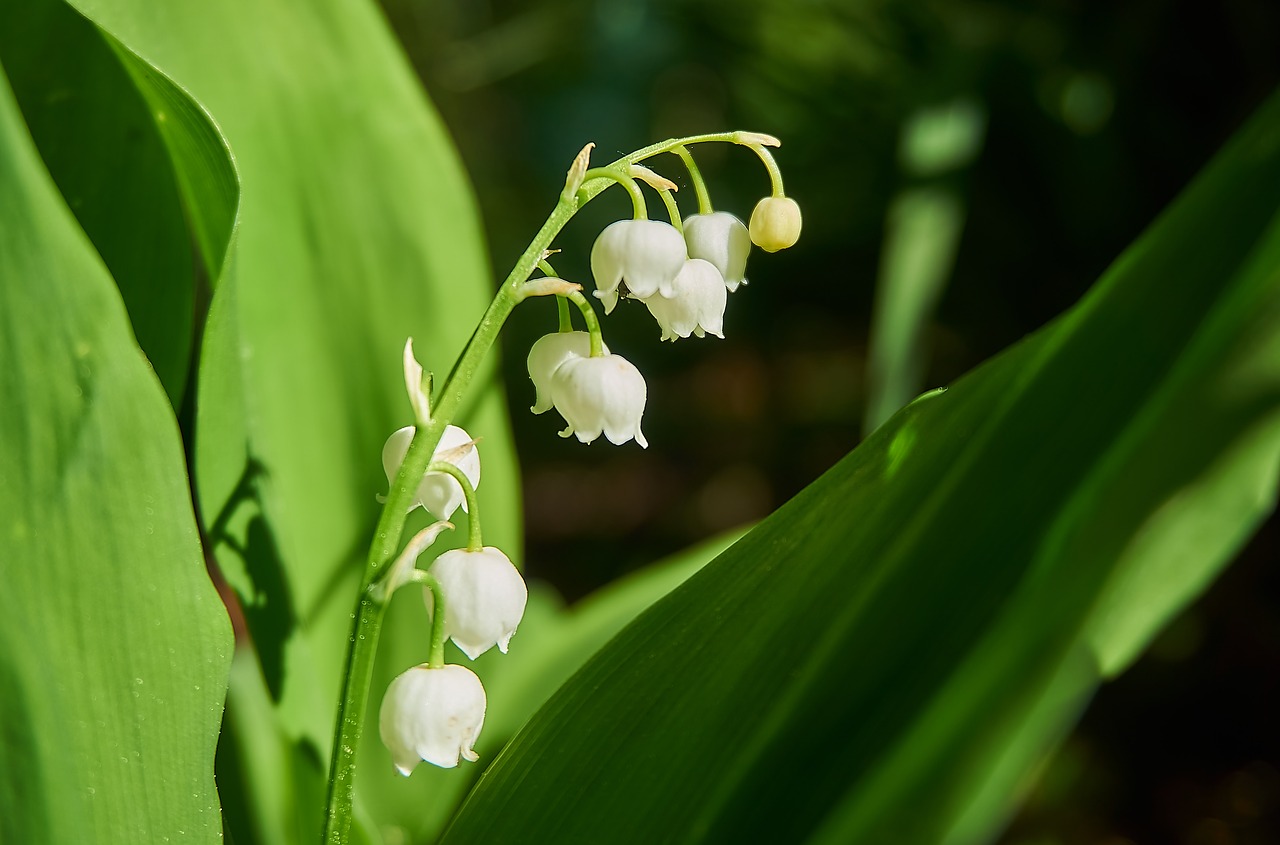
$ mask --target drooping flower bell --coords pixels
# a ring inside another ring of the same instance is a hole
[[[459,482],[444,472],[427,472],[422,479],[409,509],[421,506],[431,513],[443,519],[449,519],[460,505],[466,510],[465,496]],[[473,489],[478,486],[480,475],[480,462],[478,453],[469,434],[459,426],[447,425],[433,454],[432,461],[445,460],[457,466],[471,483]],[[383,446],[382,461],[389,484],[393,483],[410,445],[414,432],[414,426],[408,426],[393,433]]]
[[[745,270],[752,243],[747,226],[735,215],[725,212],[710,212],[710,213],[690,215],[683,222],[685,240],[690,258],[702,259],[714,265],[721,274],[729,292],[735,291],[739,285],[746,283]]]
[[[701,338],[706,332],[723,338],[723,317],[727,302],[727,289],[720,271],[709,261],[695,258],[687,261],[673,283],[673,296],[669,297],[659,294],[644,300],[662,330],[662,340],[674,341],[677,337],[686,339],[692,333]]]
[[[768,252],[774,252],[791,247],[797,242],[802,229],[802,219],[799,205],[792,198],[775,196],[761,199],[757,204],[751,216],[749,229],[752,242]]]
[[[523,578],[507,556],[495,547],[485,547],[475,552],[459,549],[444,552],[433,562],[430,571],[438,583],[444,598],[445,615],[443,631],[472,661],[495,645],[504,653],[523,616],[528,594]],[[433,611],[434,603],[429,588],[423,591],[428,610]]]
[[[595,296],[603,302],[606,314],[611,313],[619,298],[619,285],[624,282],[632,297],[644,299],[659,292],[669,293],[671,284],[688,256],[684,238],[673,226],[666,222],[650,220],[621,220],[611,224],[603,230],[594,243],[591,255],[592,272],[597,286]]]
[[[641,421],[647,396],[646,384],[638,369],[619,355],[609,354],[597,357],[571,357],[559,366],[552,375],[551,390],[555,406],[568,424],[561,436],[575,435],[582,443],[590,443],[604,433],[610,442],[619,445],[633,439],[645,449],[648,443],[641,432]]]
[[[382,701],[379,722],[381,740],[390,752],[397,770],[407,778],[421,760],[446,769],[456,767],[460,758],[473,762],[479,759],[473,748],[483,725],[487,703],[484,689],[478,677],[468,668],[453,664],[432,668],[424,664],[410,668],[392,681]]]
[[[571,357],[588,357],[590,349],[590,335],[587,331],[554,332],[539,338],[531,347],[527,359],[527,369],[536,391],[535,403],[530,409],[533,414],[540,414],[552,408],[554,403],[551,391],[552,376],[558,367]],[[607,354],[609,349],[602,342],[603,351]]]

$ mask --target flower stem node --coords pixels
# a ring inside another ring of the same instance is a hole
[[[801,210],[795,200],[788,197],[775,196],[761,199],[756,206],[750,219],[749,229],[752,242],[768,252],[774,252],[791,247],[798,241],[802,226]]]
[[[424,664],[409,669],[395,678],[388,687],[381,706],[379,723],[381,740],[391,753],[397,772],[408,777],[421,760],[446,769],[456,767],[460,758],[473,762],[479,759],[473,748],[482,727],[486,710],[486,695],[479,678],[468,668],[458,665],[448,665],[432,668]]]
[[[652,220],[621,220],[611,224],[603,230],[594,243],[591,255],[592,272],[597,286],[595,296],[604,303],[606,314],[611,313],[618,300],[620,283],[624,283],[629,294],[642,300],[659,292],[669,296],[672,282],[688,257],[684,238],[673,226],[665,222]]]
[[[436,559],[430,570],[443,594],[445,611],[444,632],[470,659],[475,660],[495,645],[505,655],[510,640],[522,619],[528,594],[523,578],[507,556],[495,547],[485,547],[479,551],[472,552],[461,549],[445,552]],[[428,610],[432,611],[434,603],[428,589],[424,594]]]
[[[561,437],[576,435],[580,442],[591,443],[603,433],[612,444],[619,445],[633,439],[641,446],[647,449],[647,442],[641,431],[641,420],[647,396],[647,388],[643,377],[637,368],[619,355],[607,354],[599,357],[570,357],[555,370],[552,377],[551,393],[555,406],[568,424]]]
[[[449,519],[460,505],[466,510],[465,495],[460,484],[447,474],[440,472],[428,472],[423,476],[409,510],[420,506],[441,519]],[[473,488],[477,487],[480,479],[480,462],[478,453],[469,434],[459,426],[447,425],[433,455],[432,461],[446,461],[458,467],[471,483]],[[382,461],[389,484],[393,483],[414,435],[415,427],[408,426],[393,433],[383,446]]]
[[[746,225],[735,215],[725,212],[712,212],[687,216],[684,221],[684,234],[689,257],[710,262],[720,273],[729,292],[733,292],[742,284],[746,284],[745,270],[752,243],[751,236]]]
[[[533,414],[541,414],[555,406],[551,388],[553,374],[564,362],[574,357],[588,357],[590,349],[590,336],[589,332],[569,331],[545,335],[533,344],[527,358],[527,370],[536,390],[535,403],[530,409]],[[608,347],[603,347],[604,353],[608,354]]]
[[[727,302],[727,287],[720,272],[710,261],[694,258],[687,261],[673,283],[674,296],[668,297],[658,293],[644,301],[662,330],[662,341],[689,337],[691,333],[701,338],[706,332],[723,338],[723,317]]]

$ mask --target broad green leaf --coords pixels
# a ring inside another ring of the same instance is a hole
[[[5,726],[4,756],[0,761],[0,839],[6,842],[130,843],[175,840],[217,842],[222,833],[212,765],[232,641],[226,613],[205,571],[190,500],[177,426],[163,390],[135,343],[120,294],[41,163],[5,77],[0,75],[0,306],[0,574],[5,588],[0,593],[0,720]]]
[[[446,833],[443,841],[665,842],[776,841],[935,843],[980,841],[990,835],[1106,670],[1116,670],[1164,618],[1197,592],[1272,501],[1280,436],[1280,218],[1271,186],[1280,184],[1280,101],[1274,97],[1182,197],[1124,254],[1080,303],[1057,321],[955,383],[908,406],[820,479],[621,633],[550,700],[491,766]],[[1198,530],[1179,533],[1179,514]]]
[[[30,0],[22,3],[0,3],[0,52],[27,124],[56,183],[120,289],[135,334],[176,408],[181,406],[192,355],[195,266],[171,166],[148,109],[115,54],[94,26],[60,0]]]
[[[175,111],[207,112],[233,158],[239,189],[236,215],[216,284],[201,351],[195,450],[197,498],[217,559],[243,604],[280,725],[298,760],[327,761],[354,591],[386,483],[380,465],[381,444],[393,430],[412,421],[400,370],[402,345],[412,335],[419,359],[442,378],[465,343],[496,285],[486,263],[476,209],[454,151],[375,6],[366,0],[323,0],[316,2],[230,0],[173,7],[137,0],[76,0],[73,4],[113,39],[162,126]],[[481,495],[486,541],[518,554],[518,484],[501,394],[482,385],[461,424],[483,440]],[[219,140],[187,133],[170,142],[175,167],[189,207],[200,205],[196,187],[215,182],[199,175],[220,152]],[[423,660],[428,632],[415,620],[393,613],[382,635],[382,649],[401,670]],[[366,793],[392,788],[390,767],[360,773],[359,788]],[[376,744],[376,698],[365,735]],[[316,779],[305,763],[294,772],[300,784]],[[299,807],[318,827],[322,809]],[[202,238],[202,253],[219,254],[219,245]],[[295,793],[303,805],[315,798],[301,785]],[[165,107],[150,87],[174,95]],[[289,829],[291,822],[278,821],[261,829]]]

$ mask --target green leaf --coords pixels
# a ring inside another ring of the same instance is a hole
[[[181,407],[192,356],[195,270],[178,193],[168,156],[146,105],[115,54],[94,26],[60,0],[31,0],[0,5],[0,51],[27,124],[60,191],[119,286],[134,332],[176,409]]]
[[[195,446],[197,498],[219,565],[241,599],[281,729],[297,760],[327,760],[352,604],[385,486],[379,455],[386,436],[412,420],[401,376],[401,349],[409,335],[425,367],[442,378],[470,335],[493,291],[474,202],[454,150],[374,4],[349,0],[310,2],[223,0],[167,11],[143,0],[75,0],[74,5],[111,36],[164,129],[176,114],[207,113],[230,151],[239,185],[234,227],[206,225],[202,231],[223,231],[221,250],[211,234],[199,238],[205,255],[223,255],[201,349]],[[503,401],[489,371],[460,423],[483,441],[481,497],[486,541],[518,554],[520,531],[516,468]],[[200,187],[214,185],[221,140],[185,132],[169,142],[188,208],[201,208]],[[392,615],[382,635],[384,657],[402,670],[425,659],[428,633],[415,619]],[[314,779],[305,762],[296,768],[298,813],[318,828],[323,810],[305,784]],[[360,773],[362,794],[384,791],[393,777],[389,768]],[[292,830],[292,818],[257,824],[260,830]],[[365,736],[376,745],[377,700]]]
[[[0,486],[0,637],[0,712],[5,752],[0,762],[0,840],[7,842],[133,843],[172,840],[219,842],[221,827],[212,767],[232,638],[226,613],[206,573],[197,536],[176,423],[163,391],[135,344],[120,295],[41,163],[5,77],[0,77],[0,270]]]
[[[1274,97],[1182,197],[1112,267],[1083,301],[1056,322],[956,382],[909,405],[843,461],[620,634],[551,699],[492,765],[443,838],[445,842],[505,841],[608,842],[784,841],[933,843],[979,841],[991,835],[1103,674],[1118,668],[1164,618],[1197,592],[1272,501],[1280,436],[1280,218],[1269,185],[1280,184],[1280,102]],[[1175,534],[1178,516],[1192,518],[1197,534]],[[1176,558],[1159,555],[1176,540]]]

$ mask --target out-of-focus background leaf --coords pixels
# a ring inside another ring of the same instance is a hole
[[[0,767],[0,841],[128,843],[147,841],[218,842],[222,828],[212,766],[232,644],[230,624],[202,562],[177,425],[161,384],[138,350],[117,288],[41,162],[5,76],[0,74],[0,320],[0,509],[0,573],[4,586],[0,600],[0,720],[4,752]],[[112,196],[118,213],[150,214],[135,195]],[[152,335],[152,350],[170,350],[182,364],[180,332],[171,337]],[[181,366],[170,370],[170,399],[181,394]],[[136,269],[127,254],[116,254],[121,266]],[[120,136],[108,134],[103,146],[116,147]],[[190,283],[189,270],[172,281]]]
[[[702,842],[766,841],[957,843],[989,841],[1102,677],[1122,670],[1273,510],[1280,462],[1280,203],[1256,185],[1280,185],[1280,97],[1277,93],[1168,211],[1123,254],[1083,300],[1054,323],[942,390],[914,402],[825,475],[621,633],[564,686],[502,753],[450,826],[443,841]]]
[[[555,420],[514,416],[524,484],[528,565],[573,597],[722,528],[763,517],[830,467],[857,443],[871,403],[869,372],[877,278],[887,267],[895,200],[919,189],[941,189],[964,222],[942,296],[923,326],[923,387],[940,387],[1069,308],[1280,82],[1280,7],[1268,0],[1240,0],[1212,6],[1176,0],[1138,5],[1066,6],[1053,2],[746,1],[730,5],[710,0],[564,0],[480,5],[466,0],[383,0],[384,7],[457,142],[477,188],[497,267],[508,266],[539,221],[567,160],[585,140],[597,140],[599,159],[670,135],[740,126],[778,134],[787,189],[805,209],[805,230],[796,249],[749,261],[749,286],[730,297],[725,340],[655,344],[656,330],[644,308],[621,309],[604,323],[609,344],[635,361],[649,379],[648,450],[583,448],[554,437]],[[1208,594],[1177,618],[1128,673],[1103,686],[1005,840],[1032,843],[1199,841],[1269,842],[1280,837],[1280,730],[1272,712],[1280,666],[1280,523],[1272,518]],[[902,153],[912,119],[960,100],[986,116],[981,148],[970,163],[931,176],[912,171]],[[705,152],[699,155],[718,207],[745,215],[767,185],[750,154]],[[625,199],[604,196],[562,235],[556,269],[586,282],[590,242],[603,224],[628,213]],[[515,314],[504,361],[514,409],[532,401],[522,361],[529,344],[554,323],[550,308]],[[688,183],[674,159],[653,165],[682,185],[681,203],[691,209]]]

